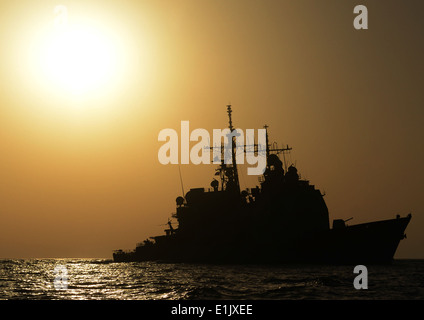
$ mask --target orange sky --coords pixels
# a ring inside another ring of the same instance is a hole
[[[175,198],[181,194],[178,166],[159,164],[157,153],[162,143],[156,141],[159,131],[166,128],[179,130],[180,120],[190,120],[190,128],[222,128],[227,125],[226,104],[232,102],[234,126],[242,128],[260,128],[267,123],[272,140],[293,146],[292,158],[301,174],[324,192],[331,219],[354,217],[351,224],[391,218],[412,212],[413,217],[397,253],[397,258],[423,258],[424,205],[422,199],[424,187],[423,108],[424,41],[422,35],[424,5],[417,1],[268,1],[238,0],[172,1],[29,0],[0,2],[0,258],[54,257],[111,257],[113,249],[131,248],[149,236],[160,234],[169,216],[175,210]],[[34,66],[34,50],[47,22],[53,19],[53,8],[60,4],[67,5],[69,19],[84,18],[103,26],[117,40],[122,64],[113,87],[75,98],[47,84],[41,66]],[[183,165],[181,169],[186,191],[191,187],[208,187],[214,172],[214,166]],[[353,28],[353,8],[358,4],[367,5],[369,12],[369,30],[358,31]],[[240,180],[243,187],[256,185],[258,180],[245,174]]]

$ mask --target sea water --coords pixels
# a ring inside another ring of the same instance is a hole
[[[134,263],[115,263],[111,260],[99,259],[1,259],[0,264],[0,299],[63,300],[206,300],[331,300],[338,299],[351,300],[424,299],[424,260],[396,260],[390,265],[367,266],[368,276],[368,289],[357,290],[354,286],[354,266],[300,265],[220,265],[146,262]]]

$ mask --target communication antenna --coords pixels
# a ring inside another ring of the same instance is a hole
[[[180,164],[178,164],[179,173],[181,186],[182,190],[182,196],[184,197],[185,194],[184,191],[182,176],[180,166]]]

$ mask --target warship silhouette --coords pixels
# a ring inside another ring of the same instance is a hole
[[[279,148],[269,143],[267,126],[263,126],[266,130],[266,168],[259,180],[260,186],[244,190],[240,189],[236,158],[236,142],[233,136],[230,145],[232,156],[232,163],[227,164],[222,160],[216,171],[215,176],[219,176],[220,181],[213,179],[211,189],[193,188],[184,195],[176,198],[176,212],[171,216],[178,221],[178,226],[174,226],[169,218],[165,234],[148,238],[131,251],[115,250],[113,254],[114,262],[154,261],[172,262],[235,263],[267,264],[276,263],[372,264],[386,264],[392,262],[400,241],[406,237],[404,233],[412,214],[402,217],[353,225],[346,225],[347,220],[335,219],[330,229],[329,215],[323,194],[306,180],[301,179],[294,165],[286,166],[279,156],[290,152],[291,147]],[[231,105],[228,105],[229,129],[233,132]],[[259,144],[253,144],[256,153],[261,152]]]

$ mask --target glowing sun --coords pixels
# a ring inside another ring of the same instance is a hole
[[[42,69],[49,80],[64,89],[76,94],[95,89],[108,82],[109,78],[112,77],[116,66],[116,59],[112,45],[103,35],[98,33],[97,30],[91,30],[87,28],[74,27],[60,31],[53,35],[46,44],[45,50],[42,61]]]
[[[108,87],[117,75],[120,60],[119,53],[119,45],[114,41],[114,37],[108,34],[107,30],[96,25],[81,22],[77,23],[69,23],[66,18],[60,24],[56,23],[45,33],[43,39],[39,52],[38,64],[40,69],[39,73],[43,75],[44,80],[49,87],[62,92],[66,92],[75,95],[81,95],[101,89],[107,91]]]

